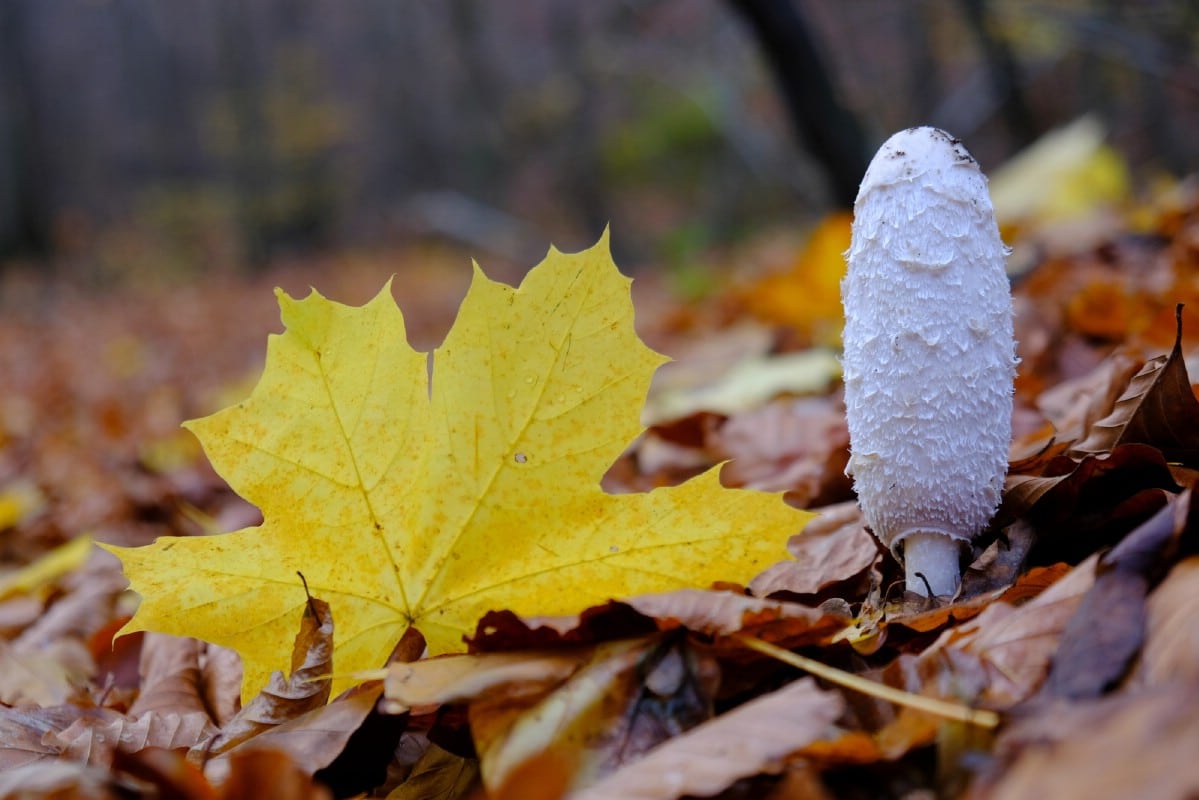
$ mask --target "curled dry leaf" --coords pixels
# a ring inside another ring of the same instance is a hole
[[[1087,510],[1087,525],[1092,529],[1111,522],[1112,512],[1124,501],[1147,489],[1180,490],[1160,450],[1144,444],[1121,444],[1110,453],[1086,456],[1079,463],[1066,456],[1057,456],[1046,464],[1040,475],[1008,475],[1003,500],[996,523],[1001,526],[1025,515],[1036,527],[1061,535],[1055,529],[1068,520],[1075,520],[1070,532],[1073,537],[1084,532],[1077,515],[1080,508]],[[1084,553],[1091,553],[1098,542],[1084,543]],[[1118,527],[1121,536],[1129,527]]]
[[[1097,577],[1065,629],[1045,689],[1049,696],[1076,699],[1096,697],[1113,687],[1125,674],[1141,647],[1146,629],[1146,594],[1177,556],[1180,544],[1188,545],[1193,553],[1199,530],[1189,530],[1191,493],[1189,489],[1131,533],[1100,559]]]
[[[1037,797],[1183,798],[1197,796],[1199,787],[1199,701],[1192,684],[1172,683],[1134,694],[1123,694],[1097,701],[1066,706],[1054,704],[1039,715],[1022,721],[1001,737],[996,748],[1007,753],[1010,765],[998,780],[983,784],[973,796],[983,800],[1020,800]]]
[[[476,749],[480,756],[484,785],[493,792],[511,784],[514,775],[531,762],[550,762],[569,773],[568,786],[576,789],[590,784],[670,738],[680,734],[711,716],[711,705],[719,675],[713,663],[693,650],[682,636],[653,637],[601,644],[587,663],[560,687],[541,697],[522,698],[519,692],[483,697],[470,705],[470,722]]]
[[[383,693],[389,703],[384,709],[391,713],[400,713],[411,708],[473,699],[483,694],[513,684],[529,684],[556,685],[570,676],[589,658],[594,648],[583,647],[549,651],[527,651],[470,655],[449,655],[408,663],[395,663],[387,667]]]
[[[415,765],[407,779],[388,796],[388,800],[427,800],[432,797],[441,800],[457,800],[471,796],[471,791],[478,781],[479,765],[477,760],[452,754],[434,744],[430,744]]]
[[[341,755],[350,739],[361,727],[382,695],[382,685],[363,684],[355,691],[326,705],[321,705],[269,728],[205,763],[205,775],[215,783],[222,783],[236,766],[236,760],[242,755],[257,751],[275,751],[285,754],[303,774],[312,775],[329,766]]]
[[[779,591],[797,594],[816,594],[831,585],[854,577],[880,560],[881,555],[875,539],[867,530],[857,503],[852,501],[821,509],[818,517],[808,524],[801,535],[793,536],[788,543],[788,549],[796,560],[776,564],[754,578],[750,585],[752,593],[763,598]]]
[[[1043,435],[1035,434],[1017,441],[1013,446],[1014,454],[1008,471],[1014,473],[1035,472],[1034,467],[1048,458],[1059,454],[1086,438],[1096,422],[1110,415],[1116,403],[1125,392],[1132,378],[1144,364],[1144,358],[1129,349],[1120,348],[1113,352],[1095,369],[1086,375],[1062,382],[1040,393],[1036,400],[1037,409],[1049,423],[1049,431]]]
[[[827,504],[829,498],[851,497],[848,479],[844,476],[849,440],[843,410],[828,397],[781,399],[732,417],[710,435],[709,448],[718,461],[729,461],[721,475],[727,484],[768,491],[787,491],[789,500],[804,508]]]
[[[1136,679],[1141,685],[1156,686],[1175,680],[1199,684],[1199,621],[1199,557],[1193,556],[1177,563],[1168,576],[1153,592],[1148,601],[1145,639]]]
[[[199,660],[204,645],[195,639],[148,632],[144,638],[140,658],[141,692],[130,708],[129,715],[135,717],[148,712],[200,712],[208,716],[206,706],[200,694],[200,680],[201,672]]]
[[[1174,346],[1168,356],[1160,356],[1147,362],[1131,380],[1109,415],[1094,423],[1087,437],[1073,447],[1069,454],[1075,457],[1110,451],[1124,442],[1150,444],[1160,449],[1167,460],[1194,467],[1199,463],[1199,403],[1191,387],[1182,350],[1182,309],[1180,305],[1176,310],[1177,331]]]
[[[572,800],[672,800],[689,795],[708,796],[718,794],[739,779],[765,773],[779,773],[790,756],[815,742],[836,736],[833,724],[845,707],[839,694],[819,689],[813,679],[803,678],[769,694],[765,694],[660,745],[645,756],[572,796]]]
[[[1094,581],[1096,559],[1094,555],[1033,599],[1018,606],[996,601],[968,623],[946,631],[917,657],[917,662],[927,666],[945,686],[954,686],[953,670],[969,670],[983,678],[974,695],[965,699],[994,709],[1005,709],[1031,696],[1043,681],[1058,647],[1062,633]],[[940,668],[957,665],[942,675]],[[959,701],[963,697],[946,697]]]
[[[333,637],[334,625],[328,602],[315,598],[309,598],[309,604],[294,642],[291,674],[286,678],[279,672],[273,673],[266,687],[225,725],[209,747],[211,753],[220,754],[265,731],[322,706],[328,701],[331,685]]]
[[[588,609],[578,616],[523,618],[509,612],[492,612],[481,620],[470,644],[475,651],[503,651],[552,647],[568,644],[586,643],[683,628],[696,633],[718,637],[744,632],[787,646],[826,644],[848,620],[828,611],[791,602],[753,597],[732,591],[685,589],[671,592],[642,595]],[[743,649],[734,645],[732,649],[740,653]]]
[[[93,718],[82,718],[54,736],[52,742],[60,749],[61,757],[101,765],[110,764],[117,749],[135,752],[150,747],[169,749],[202,749],[216,731],[207,714],[200,711],[179,713],[167,711],[145,712],[135,719],[108,712],[106,722],[99,722]]]

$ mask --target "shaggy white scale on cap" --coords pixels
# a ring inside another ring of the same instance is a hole
[[[841,286],[845,315],[843,369],[851,455],[848,467],[868,526],[904,561],[909,591],[952,596],[960,583],[959,550],[988,525],[1000,501],[1010,443],[1013,384],[1016,364],[1010,285],[1003,266],[1007,251],[1000,237],[984,175],[962,144],[940,129],[921,127],[898,132],[881,147],[864,176],[856,202],[847,274]]]

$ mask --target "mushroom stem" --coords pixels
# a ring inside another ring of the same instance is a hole
[[[928,530],[917,530],[909,533],[902,539],[907,590],[923,596],[954,596],[960,584],[960,568],[959,563],[960,541],[940,531]]]

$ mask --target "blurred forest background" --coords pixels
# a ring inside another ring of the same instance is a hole
[[[252,270],[290,254],[386,246],[418,237],[448,238],[490,257],[532,264],[552,241],[567,250],[587,245],[611,222],[618,258],[670,262],[773,226],[801,226],[842,205],[875,147],[896,128],[933,123],[963,138],[987,171],[1055,125],[1095,113],[1136,176],[1185,175],[1199,166],[1199,8],[1196,2],[1081,0],[783,0],[559,0],[403,2],[396,0],[0,0],[0,263],[9,271],[38,270],[96,286],[152,277],[192,279],[212,272]],[[810,54],[778,39],[780,13],[810,37]],[[832,93],[807,108],[822,80]],[[824,123],[813,139],[812,113]]]

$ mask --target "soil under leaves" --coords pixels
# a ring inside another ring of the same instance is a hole
[[[1039,245],[1035,229],[1018,234],[1025,269],[1014,281],[1021,358],[1010,475],[996,525],[976,546],[958,597],[938,604],[902,593],[902,569],[864,528],[843,473],[848,441],[836,381],[818,355],[837,307],[810,303],[759,318],[761,290],[802,292],[803,268],[761,279],[731,268],[708,300],[684,304],[647,271],[634,283],[640,330],[650,345],[679,359],[663,371],[651,397],[652,426],[609,471],[604,486],[615,493],[675,483],[723,460],[727,484],[786,491],[791,502],[823,513],[788,545],[796,560],[770,567],[751,583],[613,601],[572,618],[524,619],[498,608],[481,620],[466,656],[422,660],[418,635],[398,642],[387,674],[329,702],[330,636],[336,621],[315,597],[296,637],[292,672],[242,704],[238,658],[216,646],[154,634],[112,638],[135,606],[115,561],[81,537],[133,546],[160,536],[208,533],[252,525],[258,513],[224,487],[180,424],[243,396],[262,362],[266,332],[277,329],[271,286],[301,293],[307,283],[344,302],[362,302],[390,271],[415,345],[426,348],[445,334],[469,275],[466,255],[421,251],[293,266],[249,281],[220,277],[194,287],[85,292],[47,281],[5,284],[0,354],[0,796],[513,798],[900,797],[923,791],[966,797],[1185,797],[1199,792],[1199,510],[1191,502],[1199,466],[1199,407],[1191,382],[1199,352],[1199,196],[1183,187],[1138,212],[1137,227],[1110,228],[1067,251]],[[748,636],[910,695],[947,701],[963,713],[957,720],[817,679],[746,645]],[[731,262],[769,258],[775,246]]]

